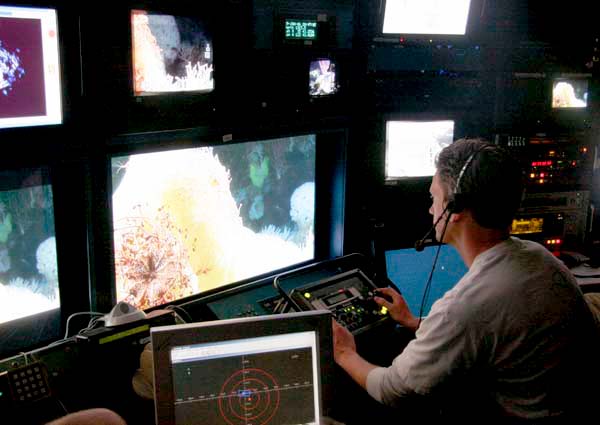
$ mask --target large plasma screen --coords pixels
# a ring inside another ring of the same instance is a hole
[[[16,171],[0,171],[0,324],[55,309],[60,307],[52,188],[46,171],[39,169],[25,169]]]
[[[132,32],[132,48],[134,95],[139,96],[175,92],[208,92],[214,89],[213,71],[213,56],[212,39],[203,22],[195,18],[153,13],[140,10],[131,10]]]
[[[306,261],[314,258],[315,185],[315,134],[219,146],[181,149],[113,157],[111,162],[113,183],[112,208],[117,301],[125,301],[141,309],[148,308]]]

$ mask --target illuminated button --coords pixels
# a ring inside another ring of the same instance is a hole
[[[310,299],[311,295],[309,292],[305,292],[304,295],[304,297],[308,299],[309,297]]]
[[[382,315],[386,315],[388,311],[388,309],[384,306],[383,305],[380,311],[380,312]]]

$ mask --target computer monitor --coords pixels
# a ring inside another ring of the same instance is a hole
[[[334,60],[327,58],[319,58],[310,61],[309,70],[309,95],[312,97],[318,97],[331,95],[337,93],[339,89],[339,83],[337,71],[337,66]]]
[[[131,10],[133,87],[135,96],[164,94],[174,92],[209,92],[214,89],[213,66],[213,43],[208,21],[196,16],[179,16],[143,10]]]
[[[392,281],[401,292],[407,303],[412,314],[416,316],[420,313],[426,283],[432,268],[438,246],[428,246],[420,253],[413,248],[391,249],[385,251],[385,265],[387,277]],[[434,302],[440,298],[457,283],[468,270],[462,259],[454,247],[450,245],[442,245],[432,279],[429,294],[423,307],[422,313],[425,317],[429,312]]]
[[[453,142],[454,134],[454,120],[443,119],[445,120],[388,120],[386,124],[385,177],[386,181],[392,181],[402,179],[418,177],[432,177],[435,173],[435,160],[440,151]]]
[[[439,34],[450,35],[462,35],[466,33],[471,0],[385,0],[383,20],[383,34],[406,34],[429,35]]]
[[[261,424],[323,424],[322,418],[328,414],[330,407],[333,364],[331,316],[328,310],[315,311],[214,321],[151,328],[153,358],[156,423],[160,425],[193,425],[200,417],[204,423],[232,425]]]
[[[584,78],[575,78],[561,77],[559,78],[554,78],[552,82],[552,108],[556,109],[563,108],[586,108],[588,105],[588,79]]]
[[[178,146],[167,150],[141,151],[134,148],[126,155],[116,155],[111,158],[112,193],[111,204],[116,292],[116,301],[126,301],[142,310],[315,259],[315,215],[316,134],[301,134],[294,136],[198,147],[178,141]]]
[[[56,10],[51,8],[18,7],[14,6],[0,5],[0,129],[9,128],[61,124],[63,119],[61,80],[61,65],[59,59],[59,39]]]
[[[43,168],[25,168],[0,171],[0,338],[1,342],[0,355],[26,349],[48,339],[57,338],[60,325],[60,304],[52,186],[48,169]]]

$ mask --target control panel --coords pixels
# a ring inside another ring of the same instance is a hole
[[[373,297],[377,287],[360,269],[354,269],[295,288],[290,294],[291,300],[302,310],[326,309],[331,311],[336,321],[356,335],[388,319],[389,315],[386,308],[380,306],[374,301]]]

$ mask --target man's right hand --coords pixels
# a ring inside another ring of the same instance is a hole
[[[384,288],[377,288],[374,298],[374,301],[381,306],[386,307],[391,317],[397,322],[403,326],[416,331],[419,323],[419,320],[411,313],[405,300],[399,292],[391,288],[382,287]],[[378,292],[386,296],[386,298],[377,295]]]

